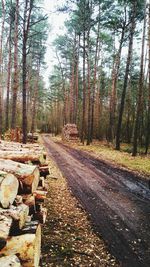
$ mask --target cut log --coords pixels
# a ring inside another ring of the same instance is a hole
[[[38,139],[38,134],[34,133],[28,133],[27,135],[27,139],[30,143],[31,140],[31,142],[39,140]]]
[[[3,267],[21,267],[21,265],[20,261],[16,255],[11,255],[9,256],[1,257],[0,260],[0,266]]]
[[[0,182],[0,203],[3,208],[8,208],[11,203],[12,205],[16,197],[18,191],[19,183],[16,177],[12,174],[5,174],[7,173],[3,172],[3,177],[1,171]]]
[[[39,185],[40,187],[44,188],[45,184],[45,178],[44,177],[40,177],[39,183],[38,187]]]
[[[40,175],[41,177],[42,175],[45,179],[47,175],[49,175],[50,171],[49,173],[49,166],[47,165],[45,166],[41,166],[39,167]]]
[[[25,267],[38,267],[39,265],[40,258],[41,244],[41,228],[40,224],[35,224],[30,223],[23,229],[21,234],[17,236],[13,236],[8,239],[7,242],[6,246],[0,251],[0,255],[6,256],[8,255],[12,255],[16,254],[20,260],[22,266]]]
[[[25,144],[16,142],[12,142],[6,141],[1,140],[0,145],[0,149],[3,150],[7,150],[7,149],[11,150],[15,151],[13,150],[21,151],[25,149],[31,149],[31,150],[35,149],[41,151],[43,150],[43,147],[41,145],[37,144],[28,144],[30,143]]]
[[[5,238],[1,238],[0,236],[0,250],[6,246],[7,240]]]
[[[22,229],[25,224],[29,211],[29,207],[27,205],[23,204],[20,205],[16,207],[11,205],[9,209],[4,209],[0,208],[0,217],[3,216],[1,217],[5,216],[6,218],[10,218],[10,217],[14,220],[8,224],[11,226],[9,233],[11,231],[15,232],[13,231],[18,231],[18,229]],[[5,224],[4,221],[3,223]],[[2,229],[2,226],[1,227]]]
[[[42,208],[41,206],[40,211],[38,211],[33,215],[33,219],[38,220],[41,224],[45,224],[47,215],[47,209],[43,207]]]
[[[48,191],[49,187],[49,186],[47,182],[44,177],[40,177],[39,185],[38,186],[37,190],[40,190],[43,189],[41,190]],[[40,187],[41,189],[39,189]]]
[[[21,195],[17,195],[14,202],[14,205],[18,206],[19,205],[23,203],[23,199]]]
[[[12,228],[13,221],[12,217],[8,215],[5,215],[1,214],[0,217],[0,239],[5,240],[7,240],[8,237],[10,232],[11,226]]]
[[[35,196],[30,194],[25,194],[27,195],[22,195],[23,200],[24,204],[26,204],[29,208],[29,213],[30,215],[34,213],[35,213],[36,210],[35,205]]]
[[[28,193],[33,192],[36,190],[39,183],[39,177],[40,177],[38,168],[36,166],[19,163],[11,160],[0,159],[0,171],[2,171],[14,174],[17,178],[19,181],[21,185],[20,190],[25,193],[27,192]]]
[[[43,153],[39,153],[39,152],[35,150],[35,151],[30,150],[24,151],[4,151],[0,150],[0,158],[3,159],[8,159],[23,163],[29,162],[30,160],[30,162],[40,164],[45,162],[44,155]]]
[[[33,194],[35,197],[35,199],[36,201],[45,200],[47,195],[47,191],[41,190],[37,190],[33,192]]]

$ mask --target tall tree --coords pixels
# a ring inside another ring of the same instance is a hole
[[[8,130],[9,126],[9,113],[10,107],[9,109],[10,101],[10,91],[11,75],[12,59],[12,30],[13,18],[12,9],[13,11],[12,4],[12,0],[10,1],[9,14],[9,29],[8,46],[8,59],[7,76],[7,91],[6,102],[6,106],[5,123],[5,130]]]
[[[131,18],[130,32],[129,41],[128,52],[126,66],[124,80],[123,89],[121,99],[119,114],[118,122],[117,126],[116,139],[116,150],[120,150],[120,142],[121,130],[123,114],[124,110],[125,100],[126,92],[128,84],[128,78],[130,70],[131,61],[132,57],[133,43],[133,39],[135,31],[136,21],[137,3],[138,2],[134,0],[132,3]]]
[[[3,71],[2,67],[3,61],[3,39],[4,31],[5,15],[5,5],[4,0],[1,1],[2,9],[2,23],[0,35],[0,139],[2,135],[3,119],[3,107],[2,103],[3,97]]]
[[[19,85],[19,77],[18,60],[18,28],[19,10],[19,0],[16,0],[15,5],[15,14],[14,37],[14,72],[13,87],[12,104],[12,113],[11,128],[14,129],[15,129],[16,125],[16,115],[17,97]]]
[[[145,46],[145,42],[146,24],[146,11],[147,7],[146,6],[146,1],[145,4],[145,13],[144,17],[143,32],[142,44],[141,55],[140,71],[139,82],[138,94],[137,107],[135,123],[134,131],[133,144],[133,150],[132,155],[135,156],[136,156],[137,152],[138,139],[138,135],[140,124],[142,112],[143,106],[143,95],[144,77],[144,58]]]
[[[148,61],[149,59],[148,63],[149,61],[148,66],[148,80],[149,78],[148,83],[148,111],[147,120],[146,135],[145,154],[149,153],[148,152],[150,137],[150,0],[149,0],[148,7]]]
[[[23,36],[22,43],[23,41],[22,48],[22,83],[23,81],[22,88],[22,125],[23,139],[23,143],[26,143],[27,141],[27,43],[29,34],[31,18],[32,9],[33,9],[34,0],[25,0],[24,6],[23,23]]]
[[[116,19],[116,18],[114,19],[115,21],[112,20],[113,25],[115,28],[114,30],[118,32],[122,31],[121,32],[120,35],[119,46],[118,50],[116,53],[114,60],[112,72],[112,82],[110,100],[110,105],[109,124],[108,135],[108,139],[111,143],[114,139],[115,135],[115,119],[116,115],[117,89],[117,84],[119,72],[121,55],[122,51],[123,44],[125,40],[125,34],[127,30],[128,25],[127,18],[127,7],[126,4],[123,8],[124,12],[123,15],[124,16],[120,18],[120,16]],[[118,22],[116,27],[116,21],[118,18]],[[116,28],[117,27],[117,30]]]

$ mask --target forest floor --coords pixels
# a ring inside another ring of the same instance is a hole
[[[114,259],[108,252],[103,242],[95,235],[90,227],[91,223],[98,235],[103,238],[110,253],[115,256],[122,266],[133,267],[143,267],[150,266],[149,247],[150,249],[150,235],[149,222],[150,206],[149,208],[150,193],[146,181],[142,180],[140,176],[127,170],[117,167],[116,165],[90,155],[86,152],[80,151],[59,142],[53,142],[50,137],[45,135],[43,139],[48,151],[50,157],[55,160],[64,177],[68,180],[66,185],[64,178],[50,180],[50,196],[48,205],[50,210],[49,215],[48,222],[45,228],[43,248],[43,258],[44,262],[42,266],[118,266]],[[82,206],[80,206],[68,190],[67,184],[76,198]],[[86,216],[81,207],[87,211],[88,217]],[[88,218],[90,218],[90,223],[88,222]],[[73,216],[77,214],[77,218]],[[74,203],[73,207],[71,203]]]

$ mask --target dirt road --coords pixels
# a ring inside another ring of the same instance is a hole
[[[91,218],[93,225],[98,233],[105,241],[111,253],[116,257],[123,267],[146,267],[150,266],[150,195],[150,191],[147,185],[133,174],[127,171],[118,168],[101,160],[99,160],[87,154],[87,153],[70,148],[60,143],[54,143],[47,135],[43,135],[43,140],[50,156],[55,160],[58,166],[66,178],[73,193],[81,203]]]

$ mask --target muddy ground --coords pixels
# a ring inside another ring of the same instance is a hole
[[[69,186],[74,195],[79,201],[89,215],[95,230],[104,240],[111,254],[115,256],[122,266],[133,267],[146,267],[150,266],[150,229],[149,225],[150,217],[150,191],[146,183],[138,175],[138,177],[130,172],[117,167],[95,158],[82,151],[74,149],[60,143],[54,143],[47,135],[43,136],[43,140],[50,156],[55,160],[58,166],[66,178]]]

